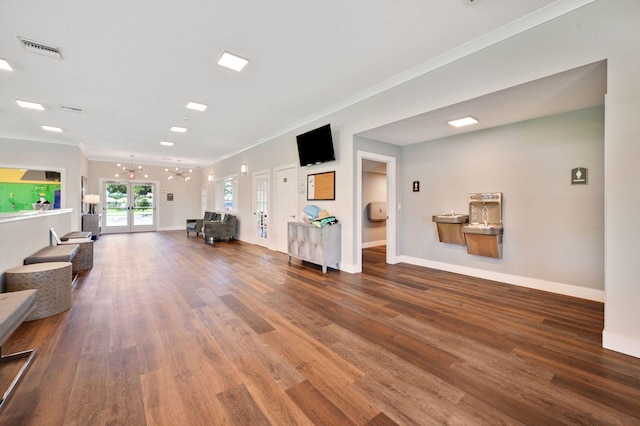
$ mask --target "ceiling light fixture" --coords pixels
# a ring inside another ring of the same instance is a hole
[[[164,170],[172,174],[166,179],[171,180],[174,178],[179,181],[180,177],[186,181],[190,180],[192,178],[190,176],[186,176],[187,173],[192,173],[192,169],[186,170],[181,170],[177,167],[176,166],[175,170],[167,168]]]
[[[46,131],[60,133],[62,132],[62,129],[58,127],[53,126],[41,125],[42,129]]]
[[[134,167],[132,161],[128,166],[118,163],[117,166],[127,173],[122,174],[127,178],[130,179],[138,178],[136,177],[143,176],[144,178],[148,178],[148,174],[142,174],[143,170],[142,166],[138,165],[137,167]],[[114,177],[121,177],[122,173],[116,173]],[[133,158],[133,154],[129,157]]]
[[[44,108],[41,104],[37,103],[19,100],[15,100],[20,107],[25,108],[37,110],[41,111],[45,109]]]
[[[13,71],[13,69],[7,60],[0,58],[0,69],[2,70],[9,71]]]
[[[185,133],[187,132],[187,128],[175,126],[174,126],[169,129],[173,132],[181,133]]]
[[[247,59],[243,58],[231,53],[224,51],[217,63],[219,65],[239,72],[247,65],[249,61]]]
[[[172,142],[166,141],[162,141],[161,140],[160,145],[167,146],[172,146],[175,144]]]
[[[203,111],[206,110],[207,106],[207,105],[191,101],[186,105],[186,108],[199,111]]]
[[[461,127],[479,123],[478,122],[478,120],[471,116],[467,116],[457,119],[448,121],[448,124],[455,127]]]

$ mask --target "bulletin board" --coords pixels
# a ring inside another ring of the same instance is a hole
[[[335,170],[330,172],[320,173],[307,175],[307,200],[335,200]]]

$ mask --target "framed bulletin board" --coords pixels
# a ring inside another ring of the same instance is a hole
[[[330,172],[320,173],[307,175],[307,200],[335,200],[335,170]]]

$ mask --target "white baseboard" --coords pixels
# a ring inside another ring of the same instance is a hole
[[[604,302],[605,298],[605,294],[603,290],[598,290],[567,284],[508,274],[440,262],[433,261],[407,256],[397,256],[398,261],[425,267],[471,276],[534,289],[546,291],[569,296],[600,302]]]
[[[365,242],[362,243],[362,247],[363,249],[368,248],[380,246],[385,246],[386,244],[386,240],[381,240],[377,241]]]
[[[339,265],[339,270],[345,272],[353,274],[359,273],[362,271],[357,268],[355,264],[351,264],[343,262],[342,261]]]
[[[638,358],[640,358],[640,341],[626,337],[617,335],[610,333],[605,330],[603,333],[603,347],[607,349],[622,353],[628,355]]]

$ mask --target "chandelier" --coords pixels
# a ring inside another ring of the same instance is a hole
[[[169,177],[168,175],[168,180],[174,179],[178,180],[181,178],[187,181],[191,179],[192,178],[186,174],[191,173],[192,173],[192,169],[186,170],[181,170],[177,167],[174,169],[165,168],[165,171],[170,173]]]
[[[137,167],[134,167],[132,161],[128,166],[118,163],[117,167],[122,169],[124,171],[121,173],[116,173],[114,177],[121,177],[121,175],[129,179],[132,179],[141,177],[148,178],[148,174],[143,174],[143,170],[142,166],[138,165]],[[129,157],[133,157],[133,155]]]

